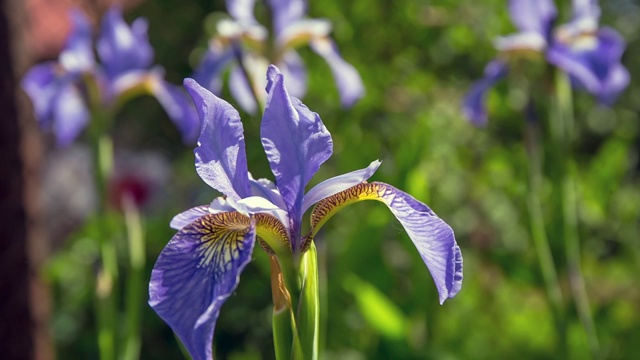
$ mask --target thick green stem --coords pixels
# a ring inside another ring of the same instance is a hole
[[[570,288],[575,302],[579,318],[586,333],[593,358],[599,358],[599,344],[582,273],[580,261],[580,248],[578,228],[578,213],[576,183],[575,179],[576,173],[576,166],[570,154],[574,123],[572,92],[568,75],[558,70],[556,76],[556,92],[557,98],[556,102],[557,114],[551,125],[552,134],[555,141],[556,157],[558,168],[557,186],[559,191],[562,206],[563,232],[565,243]]]
[[[302,262],[302,266],[300,270],[301,280],[301,295],[296,314],[297,326],[299,333],[303,353],[307,356],[306,359],[317,360],[318,356],[319,334],[319,312],[320,308],[319,301],[317,254],[315,244],[312,242],[307,252],[303,254]]]
[[[528,155],[529,171],[529,184],[527,202],[530,221],[530,227],[531,235],[536,251],[547,294],[548,300],[551,306],[555,324],[559,339],[559,343],[562,349],[562,353],[566,354],[567,345],[566,324],[562,295],[555,266],[546,232],[546,228],[541,203],[541,191],[542,171],[538,131],[538,127],[537,123],[527,123],[526,147]]]
[[[291,293],[287,287],[285,273],[281,270],[284,268],[276,256],[270,256],[271,270],[271,278],[272,296],[274,305],[273,314],[273,321],[272,325],[273,329],[274,347],[277,360],[304,359],[295,319],[293,312],[293,306]]]
[[[141,344],[140,333],[142,313],[141,305],[144,303],[144,293],[146,288],[144,284],[145,250],[144,231],[139,211],[133,199],[125,194],[123,201],[123,206],[128,239],[129,267],[127,277],[127,290],[125,308],[126,319],[127,324],[123,354],[120,358],[127,360],[134,360],[139,359],[140,348]]]

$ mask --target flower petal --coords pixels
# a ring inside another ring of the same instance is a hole
[[[63,147],[71,144],[79,134],[86,126],[90,118],[90,114],[80,91],[74,84],[72,79],[68,79],[66,83],[58,89],[58,92],[53,100],[53,131],[56,136],[58,145]]]
[[[261,139],[279,190],[293,223],[292,238],[296,239],[300,229],[304,188],[323,162],[331,156],[333,145],[331,136],[318,115],[310,110],[296,98],[289,97],[284,85],[283,76],[275,66],[271,65],[268,71],[268,97],[261,127]]]
[[[191,100],[181,87],[169,83],[160,77],[155,76],[151,86],[151,90],[155,97],[165,110],[170,118],[178,128],[182,134],[184,143],[194,143],[200,134],[200,120]]]
[[[509,10],[512,21],[520,31],[535,31],[547,37],[549,36],[552,25],[557,16],[557,10],[552,0],[511,0],[509,3]]]
[[[465,117],[475,125],[480,126],[486,125],[487,121],[487,114],[485,102],[486,92],[499,80],[506,76],[508,70],[508,66],[505,62],[496,59],[487,64],[484,71],[484,77],[473,84],[471,88],[465,96],[462,105]]]
[[[381,163],[379,160],[375,160],[366,168],[354,171],[328,179],[318,184],[305,194],[303,202],[303,214],[310,207],[317,202],[323,199],[361,183],[370,178],[377,170]]]
[[[226,0],[226,7],[229,14],[235,19],[241,22],[246,23],[251,23],[256,21],[253,14],[255,4],[255,0]]]
[[[95,65],[95,61],[92,44],[92,30],[91,25],[87,17],[79,10],[74,10],[71,12],[72,26],[72,31],[67,39],[65,48],[59,56],[59,61],[63,68],[70,72],[80,72],[92,69]]]
[[[280,34],[290,24],[302,18],[305,14],[307,10],[306,0],[267,0],[269,7],[270,5],[273,22],[275,34]]]
[[[307,92],[307,73],[303,62],[297,52],[293,51],[289,51],[284,54],[282,62],[279,65],[286,82],[285,86],[291,96],[298,98],[302,98]]]
[[[362,200],[376,200],[385,203],[404,228],[420,254],[432,276],[439,294],[439,300],[441,304],[448,298],[452,298],[460,291],[462,283],[462,256],[451,228],[428,207],[414,198],[388,184],[374,182],[372,183],[362,183],[334,195],[319,202],[313,210],[311,216],[312,238],[327,220],[343,207]]]
[[[550,48],[547,54],[548,61],[570,75],[572,79],[598,98],[601,102],[609,105],[613,103],[621,91],[625,89],[629,82],[629,75],[626,69],[621,65],[620,60],[625,47],[625,42],[617,32],[608,28],[602,28],[593,36],[581,36],[570,42],[558,41]]]
[[[233,58],[233,53],[231,49],[225,47],[218,41],[214,40],[210,41],[208,49],[193,75],[193,78],[200,84],[215,94],[219,95],[222,88],[222,80],[223,72]]]
[[[352,65],[348,63],[341,57],[336,45],[330,38],[326,37],[311,40],[310,45],[311,49],[319,55],[326,61],[330,68],[340,94],[342,107],[350,107],[358,100],[364,96],[364,86],[361,78],[357,70]]]
[[[173,217],[170,223],[170,227],[176,230],[180,230],[200,218],[211,213],[208,205],[202,205],[187,210]]]
[[[228,83],[231,94],[241,108],[246,112],[250,114],[256,114],[257,106],[255,101],[255,97],[251,89],[251,86],[240,66],[234,66],[231,70]]]
[[[237,111],[230,105],[202,87],[194,79],[185,79],[184,84],[194,101],[201,123],[201,132],[198,142],[198,146],[194,151],[196,158],[196,169],[200,177],[210,186],[228,196],[237,199],[249,196],[250,192],[242,122]]]
[[[237,287],[241,273],[250,260],[255,242],[255,225],[252,220],[236,212],[206,215],[186,226],[173,237],[159,256],[152,272],[149,288],[149,304],[164,321],[171,327],[181,340],[192,357],[197,360],[212,359],[212,342],[215,325],[222,305]]]
[[[56,68],[57,64],[53,62],[47,62],[34,66],[29,70],[21,81],[21,85],[24,90],[29,96],[33,104],[37,119],[41,127],[47,128],[51,125],[53,106],[53,100],[56,96],[61,85],[56,73]]]
[[[140,18],[136,19],[130,26],[124,21],[121,8],[113,7],[106,12],[103,19],[100,37],[97,42],[97,51],[109,77],[113,78],[126,71],[146,68],[150,66],[153,60],[153,50],[149,42],[147,32],[148,24],[146,19]]]

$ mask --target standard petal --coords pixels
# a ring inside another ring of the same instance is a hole
[[[240,22],[245,23],[252,23],[256,21],[253,14],[255,4],[255,0],[226,0],[226,7],[229,14],[235,19]]]
[[[307,6],[305,0],[268,0],[267,2],[271,10],[275,34],[280,34],[290,24],[300,19],[305,15]]]
[[[187,210],[173,217],[170,223],[170,227],[176,230],[180,230],[200,218],[211,213],[208,205],[202,205]]]
[[[53,106],[53,100],[58,92],[61,84],[56,75],[56,63],[52,62],[48,62],[36,65],[29,70],[21,81],[21,85],[24,90],[29,96],[33,104],[37,119],[41,127],[47,128],[51,125]]]
[[[52,126],[59,146],[67,146],[71,144],[79,134],[86,126],[90,118],[90,114],[82,95],[70,78],[67,83],[60,87],[53,101],[53,122]]]
[[[547,37],[550,35],[551,27],[557,15],[557,10],[552,0],[510,0],[509,5],[509,10],[511,18],[516,27],[521,31],[535,31]]]
[[[343,207],[362,200],[375,200],[384,202],[402,225],[416,247],[432,276],[439,294],[439,300],[441,304],[447,299],[453,297],[460,291],[462,283],[462,256],[451,228],[428,207],[411,196],[387,184],[377,182],[360,184],[336,194],[319,202],[313,210],[311,216],[312,238],[326,221]]]
[[[223,73],[233,58],[233,53],[231,49],[222,45],[220,42],[214,39],[210,43],[206,53],[203,57],[193,75],[193,78],[200,84],[215,94],[219,95],[222,88],[222,79]]]
[[[377,170],[381,163],[379,160],[375,160],[366,168],[354,171],[325,180],[314,187],[308,192],[305,195],[303,202],[303,213],[314,204],[319,201],[363,182],[370,178]]]
[[[249,182],[242,122],[238,113],[231,105],[217,97],[202,87],[194,79],[185,79],[184,84],[193,99],[200,118],[201,132],[198,141],[198,146],[194,151],[196,158],[196,169],[200,177],[210,186],[228,196],[237,199],[250,196]]]
[[[350,107],[358,100],[364,96],[364,86],[361,78],[357,70],[352,65],[348,63],[341,57],[336,45],[329,37],[313,39],[310,43],[311,49],[319,55],[326,61],[330,68],[340,95],[342,107]]]
[[[307,72],[303,62],[297,52],[293,51],[288,51],[283,57],[282,63],[279,64],[281,70],[283,75],[286,80],[285,86],[291,96],[298,98],[302,98],[307,92]]]
[[[83,12],[76,9],[71,12],[72,30],[67,40],[65,48],[59,56],[59,62],[64,69],[70,72],[80,72],[89,70],[93,68],[95,64],[92,42],[92,29],[89,21]]]
[[[296,98],[290,98],[285,88],[283,76],[275,66],[271,65],[268,72],[268,97],[261,127],[261,139],[280,193],[293,222],[292,237],[297,239],[302,213],[302,205],[304,188],[323,162],[331,156],[333,145],[331,136],[318,115],[310,110]]]
[[[147,32],[148,25],[146,19],[138,18],[132,23],[131,27],[123,20],[122,9],[115,7],[108,10],[103,17],[102,27],[100,37],[97,42],[97,51],[109,77],[113,78],[126,71],[146,68],[151,65],[153,58],[153,50],[149,42]]]
[[[192,357],[197,360],[212,359],[212,342],[215,325],[221,307],[237,286],[241,273],[250,260],[255,242],[255,223],[248,218],[236,212],[206,215],[181,229],[171,240],[159,256],[152,272],[149,288],[149,304],[164,321],[171,327],[181,340]]]
[[[462,104],[463,112],[466,118],[476,126],[482,126],[487,124],[487,113],[485,101],[487,91],[499,80],[506,76],[508,69],[508,67],[506,63],[500,60],[492,60],[485,68],[484,73],[484,77],[473,84],[471,88],[464,97]]]

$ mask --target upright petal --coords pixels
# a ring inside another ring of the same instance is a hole
[[[302,98],[307,92],[307,73],[303,62],[297,52],[293,51],[289,51],[284,54],[282,61],[279,65],[286,82],[285,86],[291,96],[298,98]]]
[[[57,64],[53,62],[48,62],[36,65],[29,70],[21,81],[21,85],[24,90],[29,96],[33,104],[37,120],[42,128],[48,128],[51,124],[53,107],[54,103],[53,100],[59,91],[61,84],[56,73]]]
[[[557,10],[552,0],[510,0],[509,5],[509,10],[511,18],[516,27],[521,31],[534,31],[544,35],[546,37],[550,36],[551,27],[557,16]]]
[[[333,144],[330,134],[317,114],[311,111],[297,99],[289,97],[284,85],[284,80],[282,75],[276,67],[271,65],[268,72],[268,97],[261,127],[261,133],[262,143],[268,158],[271,169],[276,179],[276,183],[293,223],[292,238],[296,239],[300,230],[301,212],[305,186],[316,172],[321,164],[331,156]]]
[[[235,199],[240,199],[251,195],[249,182],[242,122],[237,111],[230,105],[202,87],[194,79],[185,79],[184,84],[193,99],[200,118],[201,132],[198,141],[198,146],[194,151],[196,158],[196,169],[201,178],[210,186],[226,195]]]
[[[200,84],[215,94],[219,95],[222,88],[222,81],[223,73],[233,58],[233,53],[231,49],[223,46],[222,44],[214,39],[210,43],[208,49],[194,73],[193,78]]]
[[[460,291],[462,283],[462,256],[451,228],[428,207],[411,196],[387,184],[377,182],[360,184],[336,194],[319,202],[313,210],[311,216],[312,238],[326,221],[343,207],[362,200],[375,200],[384,202],[402,225],[416,247],[432,276],[439,294],[439,300],[441,304],[447,299],[453,297]]]
[[[255,242],[255,223],[247,217],[234,212],[205,215],[183,228],[172,238],[160,255],[152,271],[149,289],[149,304],[164,321],[171,327],[181,340],[192,357],[197,360],[212,359],[212,341],[215,326],[221,307],[237,287],[241,273],[250,260]]]
[[[228,83],[230,92],[233,97],[244,111],[250,114],[255,114],[259,105],[256,104],[255,97],[251,88],[251,83],[245,75],[240,66],[233,66],[230,74]]]
[[[268,0],[267,2],[271,10],[273,24],[276,36],[285,30],[288,25],[302,18],[306,13],[307,4],[305,0]]]
[[[476,126],[482,126],[487,124],[487,113],[485,101],[487,91],[499,80],[506,76],[508,69],[508,65],[503,61],[496,59],[487,64],[484,71],[484,77],[473,84],[471,88],[464,97],[462,105],[465,117]]]
[[[130,70],[143,69],[151,65],[153,58],[153,50],[149,42],[147,32],[148,25],[146,19],[140,18],[136,19],[130,26],[123,20],[122,9],[114,7],[107,11],[103,19],[101,33],[97,43],[97,51],[109,77],[114,78],[123,73]]]
[[[95,64],[95,60],[93,52],[92,39],[92,30],[90,22],[85,15],[81,11],[76,9],[71,12],[72,26],[72,31],[67,39],[65,48],[59,56],[59,62],[64,69],[70,72],[77,72],[86,71],[92,69]]]
[[[326,61],[330,68],[340,95],[342,107],[350,107],[364,95],[364,86],[361,78],[357,70],[350,64],[341,57],[336,45],[329,37],[312,39],[310,45],[311,49],[319,55]]]
[[[228,12],[233,18],[242,23],[251,23],[256,21],[253,14],[255,4],[255,0],[226,0],[226,7]]]

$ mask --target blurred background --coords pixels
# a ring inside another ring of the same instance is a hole
[[[464,257],[463,291],[440,307],[433,281],[402,227],[381,203],[366,202],[347,208],[329,222],[316,240],[321,260],[324,356],[329,359],[459,359],[558,358],[559,342],[530,233],[527,211],[527,158],[525,148],[525,111],[531,95],[537,104],[536,118],[546,125],[549,95],[544,86],[552,82],[547,69],[520,69],[498,85],[489,95],[489,126],[477,129],[463,118],[459,102],[495,54],[493,39],[514,32],[504,0],[350,0],[309,0],[309,17],[331,19],[334,37],[344,58],[360,71],[367,95],[351,109],[343,111],[327,64],[306,47],[299,50],[309,71],[309,91],[303,102],[320,116],[334,138],[334,155],[320,169],[312,183],[363,167],[378,158],[384,163],[372,180],[390,183],[426,203],[453,228]],[[640,13],[640,2],[633,0],[602,0],[602,23],[617,29],[629,44],[622,61],[631,73],[631,84],[612,108],[602,107],[587,93],[575,92],[576,133],[573,149],[578,166],[579,220],[583,272],[603,359],[633,359],[640,353],[640,102]],[[89,359],[98,358],[93,312],[93,280],[99,251],[90,234],[95,197],[89,148],[83,138],[67,149],[56,148],[54,140],[36,128],[29,101],[21,99],[21,109],[29,115],[22,124],[23,154],[32,171],[24,173],[29,197],[30,237],[37,244],[35,277],[43,281],[32,304],[42,325],[40,354],[44,358]],[[218,194],[201,181],[194,170],[193,146],[188,146],[155,99],[144,96],[126,105],[118,115],[114,130],[116,173],[110,188],[117,204],[118,191],[131,191],[142,208],[147,245],[147,281],[156,257],[175,232],[167,226],[174,215],[195,205],[207,204]],[[206,43],[213,12],[225,12],[225,3],[218,0],[158,0],[124,2],[126,22],[141,16],[148,18],[150,41],[155,50],[155,64],[165,67],[167,80],[178,85],[191,74]],[[271,304],[268,258],[258,249],[236,292],[223,307],[214,338],[217,359],[272,359]],[[34,63],[56,58],[69,31],[68,10],[80,6],[97,24],[110,1],[28,0],[15,6],[18,35],[24,41],[13,48],[17,80]],[[590,358],[587,339],[570,296],[563,239],[550,236],[550,245],[566,300],[568,358]],[[182,357],[177,340],[168,326],[145,304],[143,318],[141,359],[177,359]],[[255,177],[272,178],[259,138],[259,120],[242,113],[250,168]],[[542,181],[544,215],[551,228],[560,225],[547,179]],[[114,241],[125,241],[123,221],[113,218]],[[570,16],[570,1],[556,1],[564,20]],[[223,98],[236,105],[226,89]],[[530,94],[524,88],[539,89]]]

